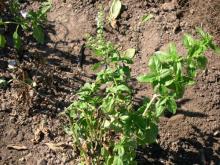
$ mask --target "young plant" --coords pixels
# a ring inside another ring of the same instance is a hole
[[[21,10],[20,4],[18,0],[14,0],[10,2],[9,11],[11,18],[10,20],[5,20],[2,18],[0,18],[0,26],[5,28],[9,26],[12,27],[15,25],[15,29],[13,35],[12,34],[15,49],[18,51],[21,49],[22,43],[21,31],[32,31],[32,34],[38,43],[43,44],[45,40],[44,32],[42,28],[42,26],[46,20],[47,16],[47,12],[50,10],[51,6],[51,0],[41,3],[41,7],[37,11],[33,11],[25,12]],[[0,33],[0,48],[4,48],[6,45],[6,40],[4,35]]]
[[[200,35],[200,39],[193,39],[191,35],[186,34],[183,39],[183,44],[187,50],[187,56],[182,56],[178,53],[174,44],[170,44],[168,52],[156,52],[154,56],[151,57],[148,64],[150,71],[148,74],[139,76],[138,79],[141,82],[150,83],[154,90],[155,94],[151,101],[148,105],[148,108],[144,111],[143,115],[146,115],[147,111],[151,106],[155,107],[155,111],[158,117],[162,115],[166,109],[167,110],[175,114],[177,108],[176,101],[177,99],[182,98],[186,87],[190,85],[194,84],[196,75],[199,69],[204,69],[207,63],[207,59],[204,54],[204,53],[209,47],[215,51],[219,51],[219,48],[213,44],[212,38],[209,34],[204,32],[200,29],[197,29],[198,34]]]
[[[157,135],[157,128],[154,119],[150,114],[143,118],[142,114],[143,108],[135,111],[132,104],[133,92],[132,88],[127,84],[130,79],[130,68],[128,64],[131,64],[135,51],[134,49],[128,49],[127,51],[120,53],[112,43],[106,41],[103,37],[103,14],[99,12],[99,16],[97,37],[90,37],[86,45],[92,50],[94,54],[102,57],[103,59],[102,63],[105,67],[97,75],[96,80],[92,83],[86,83],[77,94],[77,99],[67,108],[66,113],[70,120],[70,126],[69,130],[73,137],[74,146],[80,151],[81,164],[103,164],[110,165],[135,164],[135,152],[138,145],[148,143],[154,142]]]

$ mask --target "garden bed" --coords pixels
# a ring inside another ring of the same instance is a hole
[[[76,91],[86,82],[92,82],[95,73],[91,68],[99,59],[94,58],[89,50],[85,49],[85,59],[80,68],[80,53],[86,34],[96,34],[96,19],[100,4],[104,5],[104,10],[107,15],[110,4],[108,0],[103,1],[93,0],[75,0],[63,2],[54,0],[52,9],[48,14],[48,24],[46,29],[47,39],[45,45],[36,45],[31,39],[25,47],[24,58],[21,62],[16,62],[16,72],[8,71],[8,65],[18,57],[12,49],[0,50],[0,77],[4,77],[6,80],[17,79],[12,81],[4,88],[0,90],[0,164],[73,164],[77,161],[71,146],[72,138],[65,133],[63,128],[68,122],[66,118],[60,114],[74,100]],[[181,45],[183,34],[187,33],[195,34],[195,26],[202,26],[204,30],[212,34],[216,43],[220,44],[220,8],[218,0],[204,0],[179,0],[173,1],[153,0],[149,1],[141,0],[122,0],[123,9],[118,21],[117,29],[113,29],[109,24],[105,28],[106,38],[119,45],[123,51],[130,47],[135,48],[137,52],[132,65],[132,85],[135,89],[135,103],[145,96],[153,97],[151,87],[138,83],[135,78],[141,74],[146,73],[147,64],[150,56],[156,51],[165,50],[170,42],[175,42],[180,52],[184,54],[184,50]],[[220,58],[209,51],[206,55],[209,62],[206,70],[199,73],[195,86],[188,88],[183,99],[179,101],[179,109],[175,115],[160,118],[159,136],[156,144],[140,147],[137,152],[137,158],[138,164],[220,164]],[[151,13],[154,17],[145,23],[141,23],[142,15]],[[36,83],[36,87],[32,88],[21,81],[31,79]],[[38,2],[28,3],[27,8],[38,6]]]

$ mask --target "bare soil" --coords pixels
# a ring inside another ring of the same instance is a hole
[[[17,68],[14,72],[8,69],[9,60],[17,59],[17,55],[12,49],[6,50],[0,50],[0,76],[8,80],[13,79],[4,89],[0,89],[0,164],[8,165],[17,164],[38,165],[75,164],[77,155],[71,150],[71,137],[64,133],[64,127],[67,122],[65,117],[59,114],[74,100],[74,94],[85,82],[94,80],[94,73],[91,69],[91,65],[99,61],[90,55],[89,49],[84,51],[86,56],[82,69],[79,65],[79,53],[84,41],[86,34],[96,34],[96,17],[100,4],[104,5],[104,10],[107,15],[109,8],[109,0],[67,0],[63,2],[59,0],[53,0],[53,8],[48,15],[47,43],[40,46],[31,41],[24,48],[24,58],[21,62],[17,62]],[[122,0],[123,10],[118,20],[117,29],[113,29],[106,23],[106,38],[119,45],[124,50],[133,46],[137,51],[132,68],[132,83],[136,91],[135,101],[139,102],[143,96],[151,96],[152,92],[149,86],[137,83],[135,78],[142,73],[147,72],[147,65],[149,57],[156,51],[165,50],[170,42],[175,42],[180,52],[184,54],[184,50],[181,44],[181,40],[184,33],[195,34],[195,26],[201,26],[213,35],[216,42],[220,45],[220,0],[174,0],[170,1],[162,0]],[[182,165],[197,164],[207,165],[212,164],[220,165],[220,57],[208,52],[207,55],[209,62],[207,69],[199,74],[196,85],[187,89],[184,97],[179,103],[179,109],[176,115],[160,118],[160,133],[156,144],[140,147],[137,152],[137,158],[138,164],[178,164]],[[140,24],[141,17],[148,13],[152,13],[155,17],[144,24]],[[34,89],[25,83],[29,79],[35,81],[37,85]],[[36,7],[38,2],[31,2],[28,7]]]

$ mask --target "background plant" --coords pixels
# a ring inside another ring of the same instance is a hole
[[[44,2],[42,2],[40,8],[36,11],[30,10],[32,11],[26,12],[22,10],[21,9],[21,5],[18,0],[14,0],[9,2],[9,10],[4,12],[10,12],[8,13],[12,16],[8,17],[0,17],[0,27],[5,29],[6,31],[7,27],[12,27],[12,29],[14,29],[12,36],[15,49],[19,51],[21,49],[22,43],[22,31],[29,32],[31,32],[33,36],[36,40],[38,43],[43,44],[45,40],[45,37],[44,32],[42,27],[47,17],[47,13],[50,9],[52,4],[51,0]],[[4,48],[6,45],[6,37],[2,34],[0,34],[0,48]]]
[[[106,164],[108,165],[135,164],[136,150],[138,146],[155,142],[158,134],[158,126],[159,118],[164,112],[167,109],[175,114],[177,108],[176,103],[176,99],[183,97],[185,86],[193,84],[196,73],[198,69],[202,69],[206,66],[207,60],[203,53],[209,48],[218,49],[212,42],[212,37],[200,30],[199,31],[202,38],[198,40],[193,39],[189,34],[184,37],[184,44],[188,50],[187,56],[179,56],[173,43],[168,52],[158,52],[149,60],[150,73],[139,77],[138,81],[151,83],[154,89],[155,94],[152,99],[145,98],[142,105],[135,109],[132,102],[133,96],[133,90],[129,83],[131,70],[130,65],[135,52],[135,49],[129,49],[123,52],[119,51],[115,45],[110,42],[105,40],[103,32],[103,12],[99,12],[97,24],[97,37],[88,37],[87,45],[95,55],[99,56],[103,59],[100,63],[96,64],[94,68],[101,67],[101,71],[97,73],[96,79],[91,83],[86,83],[79,91],[76,95],[75,101],[67,108],[66,113],[69,118],[70,124],[66,130],[72,135],[75,148],[79,151],[81,164]]]
[[[209,48],[213,49],[214,51],[219,52],[219,48],[213,44],[213,40],[211,36],[207,33],[204,32],[200,29],[196,29],[201,39],[193,39],[193,37],[186,33],[183,39],[183,44],[187,50],[187,55],[183,56],[178,53],[176,49],[175,44],[170,44],[168,52],[156,52],[154,56],[151,57],[148,64],[150,71],[148,74],[139,76],[138,79],[141,82],[151,83],[153,87],[155,94],[152,99],[148,106],[143,115],[145,115],[152,105],[153,108],[156,113],[157,117],[161,116],[165,110],[175,113],[177,108],[176,101],[177,99],[182,98],[186,87],[189,85],[194,85],[196,76],[199,69],[205,69],[208,61],[204,54],[205,51]]]

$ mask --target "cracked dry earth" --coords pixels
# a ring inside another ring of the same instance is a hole
[[[73,101],[75,92],[86,82],[92,81],[95,76],[90,66],[99,60],[91,56],[89,50],[85,50],[86,58],[82,70],[79,66],[79,52],[87,34],[96,34],[96,18],[100,3],[104,6],[106,16],[109,10],[110,0],[67,0],[63,2],[59,0],[53,0],[53,8],[48,15],[49,24],[47,28],[48,40],[46,45],[33,48],[30,44],[27,48],[25,59],[19,64],[17,72],[10,72],[7,68],[7,61],[13,59],[15,55],[11,52],[0,54],[0,67],[1,75],[8,79],[15,78],[22,80],[28,77],[37,82],[37,87],[33,89],[19,81],[12,81],[7,88],[0,91],[0,164],[54,165],[67,164],[75,164],[77,158],[71,147],[71,138],[63,132],[63,127],[67,121],[64,117],[58,115]],[[220,43],[220,28],[219,24],[220,12],[220,0],[204,0],[174,0],[170,1],[162,0],[122,0],[123,10],[118,20],[117,29],[113,29],[106,23],[106,38],[119,45],[122,50],[132,47],[137,50],[132,69],[132,83],[136,91],[135,99],[137,103],[143,96],[152,96],[151,87],[136,82],[135,77],[142,73],[147,72],[147,63],[149,58],[155,51],[167,49],[169,42],[175,42],[179,51],[184,55],[185,51],[180,43],[184,33],[195,34],[195,26],[202,25],[204,29],[212,34],[216,43]],[[195,86],[188,88],[176,114],[170,117],[162,117],[160,123],[160,135],[156,144],[138,148],[137,155],[138,164],[220,164],[220,58],[208,51],[207,55],[209,62],[207,69],[199,74]],[[140,23],[141,16],[149,12],[155,16],[144,24]],[[38,4],[34,1],[32,7]]]

